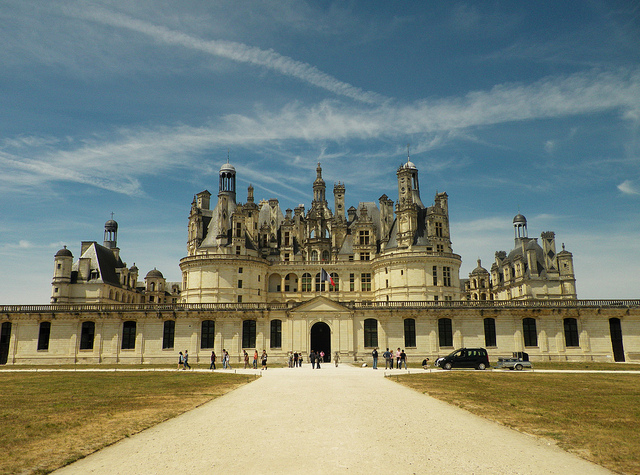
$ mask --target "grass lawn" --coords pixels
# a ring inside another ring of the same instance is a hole
[[[254,376],[216,373],[199,373],[178,371],[148,372],[45,372],[14,373],[0,371],[0,385],[3,395],[0,399],[0,474],[29,473],[44,474],[151,426],[194,408],[252,380]]]
[[[640,374],[583,373],[547,373],[504,371],[487,372],[474,370],[418,374],[391,375],[392,379],[426,394],[520,431],[555,440],[560,447],[619,473],[640,474]]]

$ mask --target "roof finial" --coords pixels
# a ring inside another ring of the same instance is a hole
[[[114,213],[114,212],[111,212],[111,218],[113,221]]]
[[[411,162],[410,161],[410,145],[408,142],[407,147],[407,163]]]
[[[229,161],[230,149],[228,149],[227,164],[229,164]]]

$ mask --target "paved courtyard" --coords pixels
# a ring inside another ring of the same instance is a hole
[[[542,440],[516,432],[419,393],[384,378],[385,371],[341,365],[337,368],[328,364],[315,371],[308,365],[302,368],[273,368],[263,372],[263,377],[207,404],[111,446],[54,473],[57,474],[292,474],[372,473],[419,474],[607,474],[611,472],[566,453]],[[185,373],[185,385],[190,380]]]

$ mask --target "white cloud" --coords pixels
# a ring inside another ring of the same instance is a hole
[[[633,182],[630,180],[626,180],[617,186],[618,190],[622,192],[623,194],[632,195],[639,195],[640,191],[635,187]]]
[[[366,103],[379,103],[385,101],[384,97],[374,92],[366,91],[339,80],[309,64],[301,62],[280,54],[272,50],[265,50],[236,42],[221,40],[203,40],[181,32],[133,18],[129,16],[109,11],[101,8],[94,8],[68,9],[70,13],[78,17],[92,20],[101,23],[138,32],[149,36],[158,41],[166,44],[177,45],[241,63],[246,63],[267,68],[287,76],[293,77],[336,94],[351,98]]]

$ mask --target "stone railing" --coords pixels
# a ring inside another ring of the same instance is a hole
[[[0,316],[18,313],[95,312],[127,312],[131,311],[154,312],[222,311],[264,311],[293,309],[305,302],[294,303],[187,303],[165,304],[65,304],[35,305],[6,305],[0,306]],[[640,307],[640,299],[632,300],[555,300],[467,301],[385,301],[336,302],[346,307],[353,309],[360,309],[377,308],[381,309],[420,308],[576,308],[629,308]]]

